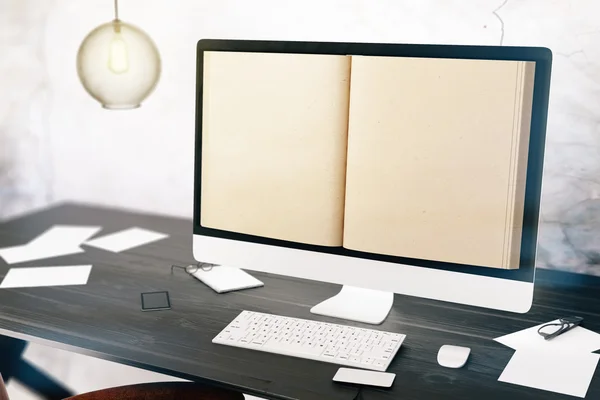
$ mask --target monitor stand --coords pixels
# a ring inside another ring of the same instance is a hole
[[[344,285],[338,294],[314,306],[310,311],[314,314],[371,324],[381,324],[386,318],[392,308],[394,297],[394,293],[348,286]]]

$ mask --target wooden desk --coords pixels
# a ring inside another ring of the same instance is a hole
[[[358,389],[332,383],[332,379],[338,367],[332,364],[321,363],[212,344],[212,339],[244,309],[314,319],[308,310],[317,301],[333,296],[339,288],[332,285],[263,274],[253,274],[266,283],[264,288],[219,295],[182,271],[171,274],[171,264],[187,265],[193,261],[191,249],[192,225],[190,221],[72,205],[63,205],[8,222],[0,225],[0,247],[23,244],[55,224],[99,225],[105,228],[101,234],[136,226],[170,234],[170,238],[117,254],[86,246],[85,253],[48,260],[19,264],[14,266],[93,264],[88,285],[40,288],[0,289],[0,334],[93,356],[182,378],[230,388],[269,399],[315,399],[350,400],[356,397]],[[172,306],[170,311],[141,312],[140,292],[169,290]],[[0,259],[0,280],[5,276],[10,267]]]
[[[0,225],[0,247],[25,243],[54,224],[100,225],[104,227],[102,234],[134,226],[157,230],[172,235],[168,239],[117,254],[87,247],[85,253],[41,262],[20,264],[16,266],[94,264],[87,286],[0,290],[0,334],[61,348],[196,381],[203,381],[271,399],[355,399],[360,391],[360,399],[462,399],[466,398],[503,399],[565,399],[569,397],[498,382],[498,378],[514,351],[495,342],[493,338],[563,316],[578,315],[584,317],[586,328],[600,332],[600,278],[541,270],[537,271],[536,304],[525,316],[396,295],[394,310],[380,329],[405,333],[408,337],[388,370],[397,374],[393,388],[388,391],[334,384],[331,380],[338,367],[334,365],[211,344],[211,339],[243,309],[332,322],[339,321],[310,314],[310,306],[337,293],[339,286],[266,274],[252,273],[265,282],[264,288],[218,295],[180,270],[171,275],[170,265],[174,263],[184,265],[191,262],[192,221],[73,205],[62,205]],[[445,343],[471,347],[472,355],[463,369],[451,370],[437,366],[437,351]],[[172,302],[172,311],[140,312],[140,292],[169,290]],[[588,399],[600,398],[600,380],[598,371],[587,395]],[[0,260],[0,279],[10,268]]]
[[[397,374],[393,387],[389,389],[364,388],[361,393],[361,400],[390,400],[394,399],[411,400],[437,399],[534,400],[575,399],[572,397],[500,382],[498,378],[515,351],[491,339],[562,317],[576,315],[584,317],[584,327],[600,333],[600,278],[555,271],[537,269],[536,274],[536,284],[533,308],[525,315],[500,312],[401,296],[396,296],[394,310],[380,329],[403,332],[407,334],[407,338],[388,371]],[[437,350],[445,344],[471,347],[471,355],[466,365],[460,369],[448,369],[437,365]],[[600,368],[597,368],[585,399],[600,399]]]

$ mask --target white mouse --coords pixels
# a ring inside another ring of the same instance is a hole
[[[460,368],[464,366],[470,354],[470,348],[450,345],[443,345],[438,352],[437,358],[438,364],[444,367],[451,368]]]

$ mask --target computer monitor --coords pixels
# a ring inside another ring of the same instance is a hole
[[[338,295],[314,306],[312,313],[376,324],[383,322],[392,305],[394,293],[525,314],[532,306],[546,126],[551,67],[551,52],[544,48],[480,46],[225,40],[199,40],[197,47],[197,86],[193,254],[197,261],[344,285]]]

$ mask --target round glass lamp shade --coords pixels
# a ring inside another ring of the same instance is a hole
[[[88,34],[79,48],[77,59],[77,68],[79,77],[86,91],[104,107],[108,109],[130,109],[139,107],[142,101],[149,96],[154,89],[159,79],[161,71],[161,62],[158,50],[151,38],[144,32],[136,27],[118,20],[114,20],[98,27]]]

